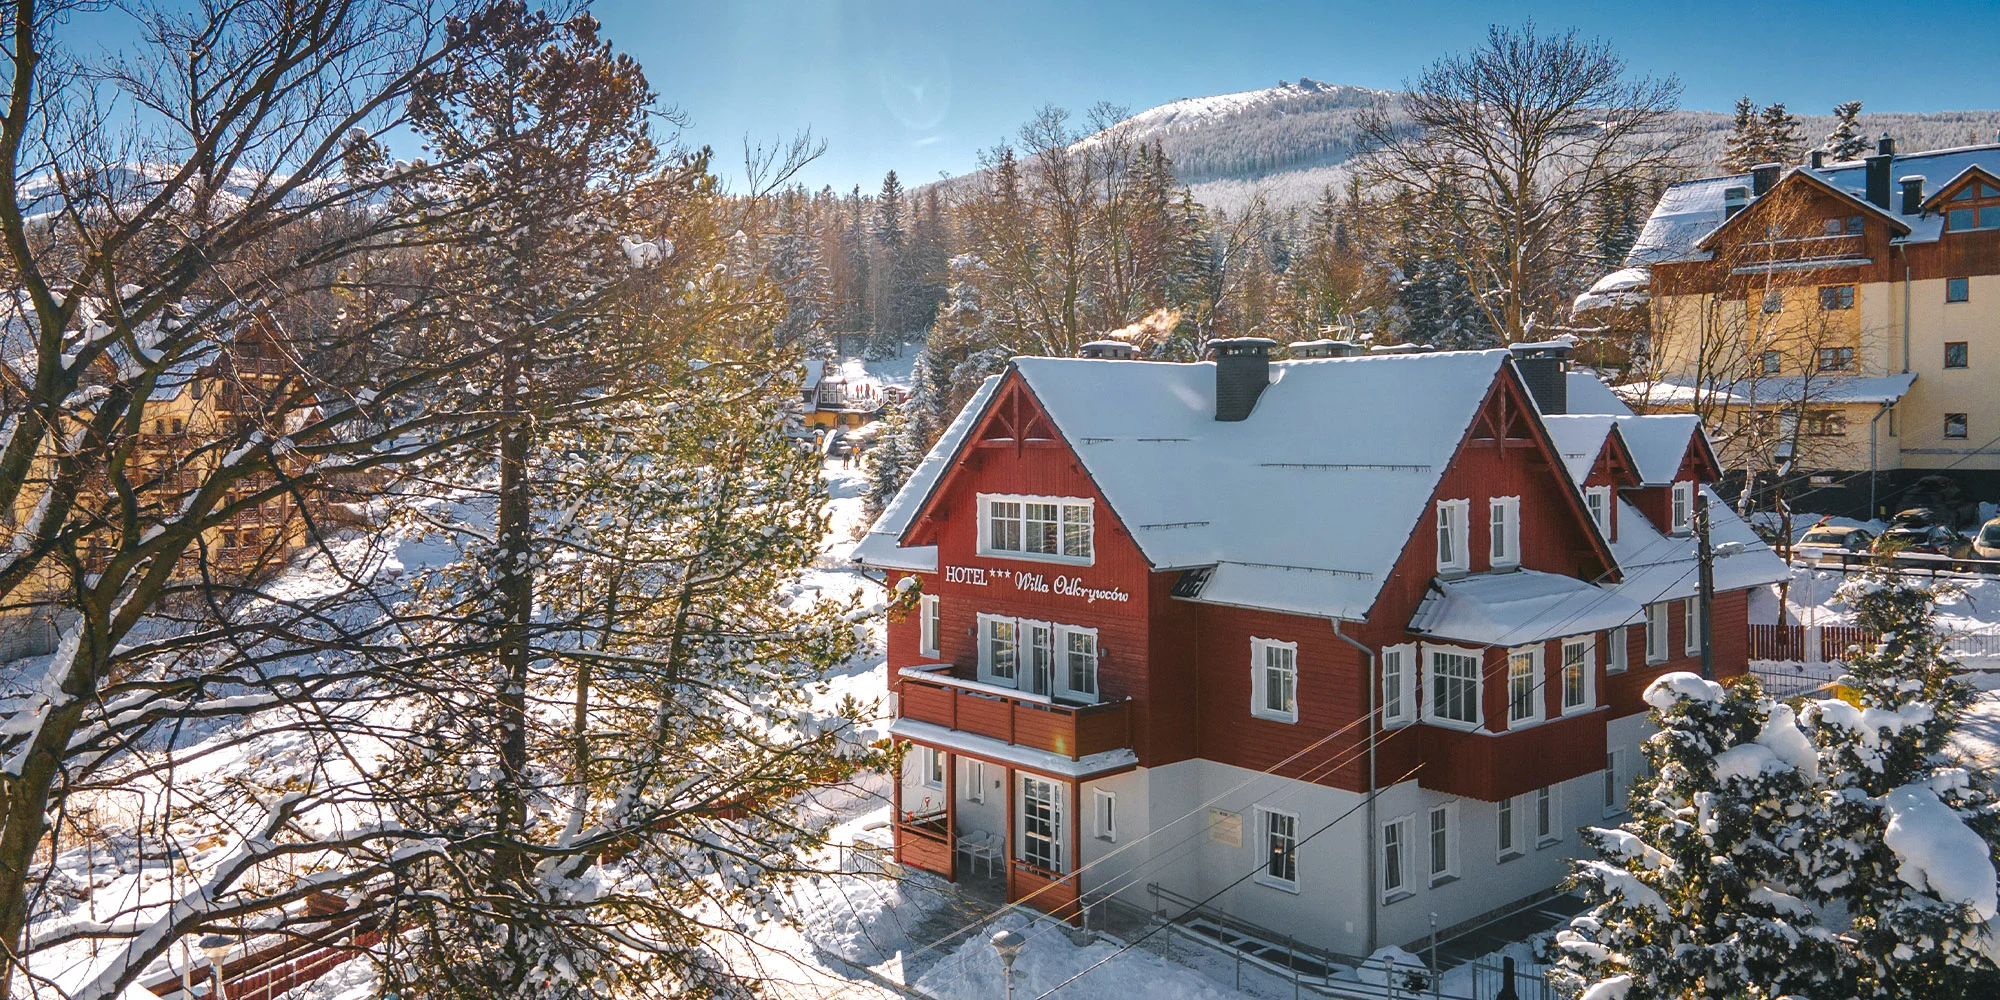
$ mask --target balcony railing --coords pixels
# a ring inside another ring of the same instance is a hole
[[[946,666],[905,668],[901,673],[900,716],[1075,759],[1132,746],[1130,703],[1128,699],[1081,706],[1062,704],[1048,698],[951,676]]]

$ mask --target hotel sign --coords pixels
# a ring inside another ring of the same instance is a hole
[[[1101,588],[1089,586],[1078,576],[1057,575],[1052,578],[1043,573],[997,568],[945,565],[943,569],[944,582],[976,586],[1001,586],[1011,582],[1015,590],[1076,598],[1088,603],[1101,601],[1128,602],[1131,594],[1117,588]]]

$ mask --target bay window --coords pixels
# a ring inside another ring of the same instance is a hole
[[[1425,651],[1428,659],[1426,721],[1456,728],[1477,728],[1482,720],[1480,701],[1481,683],[1481,661],[1477,652],[1430,648]]]

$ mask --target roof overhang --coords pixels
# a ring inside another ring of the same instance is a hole
[[[1788,185],[1809,184],[1861,210],[1864,215],[1870,215],[1883,222],[1899,235],[1909,235],[1911,228],[1894,214],[1832,183],[1809,169],[1793,168],[1770,189],[1743,210],[1728,218],[1696,243],[1696,248],[1702,250],[1714,250],[1714,241],[1726,231],[1730,231],[1742,219],[1755,213],[1757,208]]]
[[[1644,608],[1631,599],[1574,578],[1527,569],[1473,575],[1453,580],[1435,579],[1408,626],[1411,633],[1486,646],[1518,646],[1620,627],[1643,618]]]

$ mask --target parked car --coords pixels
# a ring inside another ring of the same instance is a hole
[[[1980,528],[1973,541],[1973,550],[1975,555],[1981,558],[2000,559],[2000,516],[1988,521]]]
[[[1824,562],[1837,564],[1841,562],[1840,554],[1863,554],[1869,552],[1876,536],[1870,530],[1857,526],[1816,525],[1805,533],[1793,547],[1794,557],[1810,563]]]
[[[1971,544],[1955,530],[1940,524],[1891,526],[1875,541],[1872,551],[1881,554],[1926,554],[1962,558],[1969,556],[1972,550]]]
[[[1899,528],[1924,528],[1934,526],[1949,526],[1949,522],[1934,509],[1927,507],[1917,507],[1903,510],[1892,516],[1887,528],[1893,530]]]

